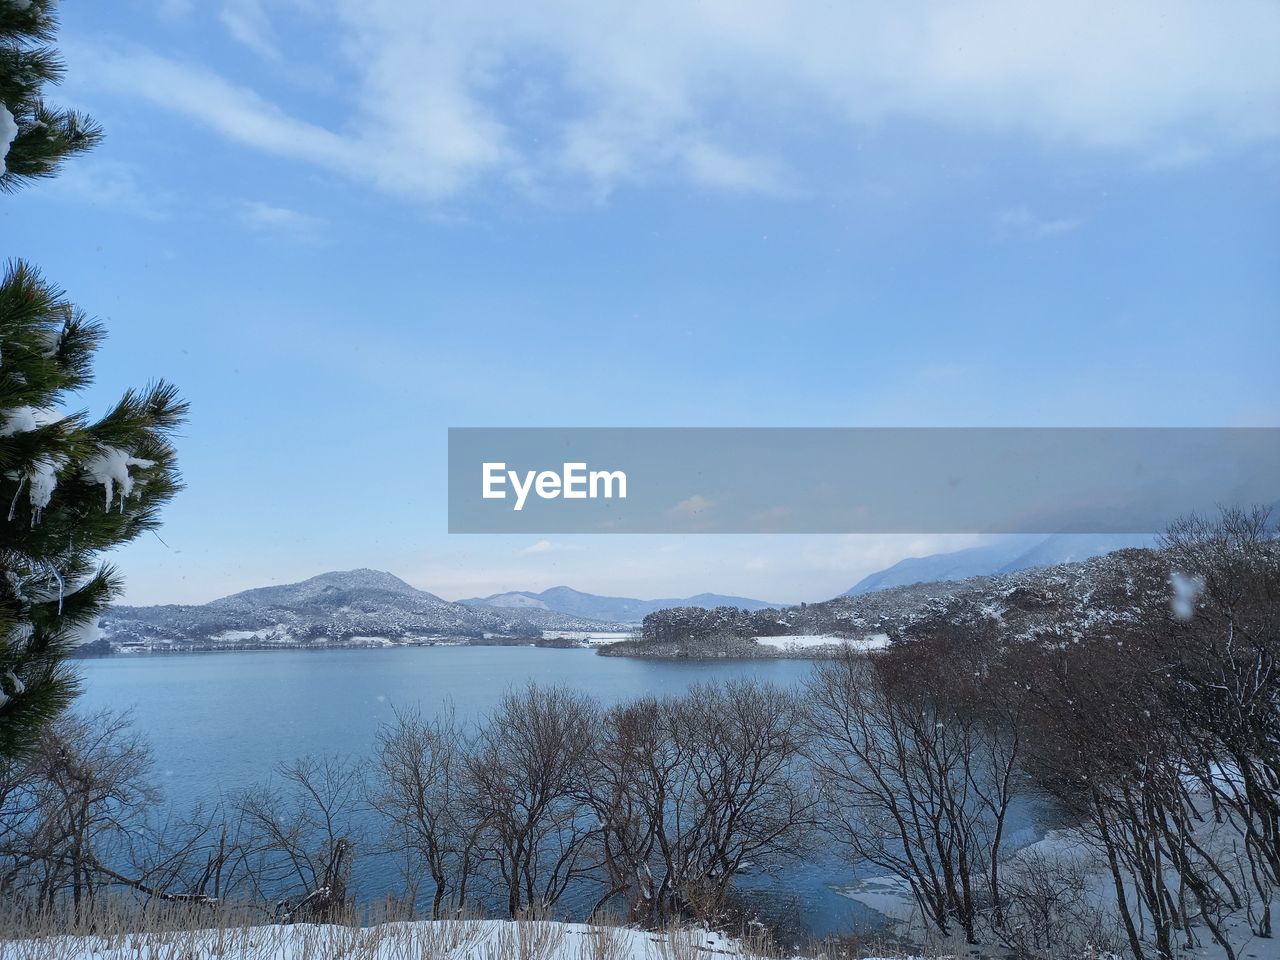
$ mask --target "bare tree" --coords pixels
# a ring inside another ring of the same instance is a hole
[[[150,780],[151,752],[132,729],[129,714],[103,711],[88,716],[65,714],[44,728],[34,752],[26,758],[5,760],[0,781],[0,893],[38,907],[52,906],[60,896],[69,896],[77,910],[103,888],[116,883],[116,870],[126,870],[131,862],[131,835],[159,795]]]
[[[361,836],[357,814],[362,808],[367,791],[361,766],[354,761],[333,756],[303,758],[277,767],[276,780],[244,791],[233,800],[233,808],[243,823],[238,869],[245,871],[258,898],[275,899],[277,916],[286,922],[324,921],[337,917],[347,905],[347,886],[354,851]]]
[[[1091,851],[1077,849],[1048,852],[1030,848],[1020,852],[1003,874],[1006,909],[1004,922],[998,932],[1001,942],[1020,958],[1108,956],[1119,956],[1123,948],[1121,932],[1111,916],[1101,908],[1091,890],[1097,866]]]
[[[465,905],[480,823],[467,817],[472,805],[464,804],[466,767],[469,744],[457,723],[451,708],[429,721],[417,713],[397,713],[394,722],[378,731],[371,786],[371,806],[381,815],[388,828],[388,849],[402,851],[406,858],[406,879],[410,900],[416,900],[417,876],[424,872],[433,884],[431,918],[440,919],[447,905],[458,908]]]
[[[1176,603],[1181,605],[1164,631],[1173,653],[1171,667],[1185,754],[1204,791],[1212,797],[1219,815],[1225,812],[1242,830],[1250,884],[1259,902],[1252,924],[1259,937],[1274,934],[1271,903],[1280,881],[1280,543],[1276,541],[1277,525],[1269,510],[1233,508],[1212,519],[1189,517],[1171,526],[1162,542],[1171,567]]]
[[[848,651],[819,665],[809,685],[808,721],[813,737],[810,759],[826,800],[826,822],[835,839],[855,857],[873,864],[908,882],[923,916],[944,935],[958,928],[970,942],[977,942],[983,915],[998,925],[1002,900],[999,865],[1005,823],[1012,800],[1019,745],[1016,722],[1003,729],[960,697],[955,687],[943,682],[949,671],[930,655],[912,659],[913,669],[905,669],[891,657],[870,658]]]
[[[1188,518],[1172,526],[1159,553],[1151,555],[1151,570],[1133,573],[1163,580],[1169,602],[1163,609],[1141,608],[1119,622],[1102,622],[1061,644],[1021,653],[1028,686],[1035,691],[1028,766],[1039,784],[1079,817],[1084,836],[1100,850],[1110,874],[1115,906],[1134,956],[1170,957],[1180,946],[1194,946],[1202,927],[1230,959],[1237,954],[1232,917],[1244,916],[1257,936],[1272,935],[1271,903],[1276,889],[1280,722],[1280,635],[1280,556],[1267,510],[1227,510],[1215,519]]]
[[[482,728],[467,759],[465,806],[472,821],[477,824],[477,859],[495,881],[511,917],[528,910],[554,907],[574,879],[588,874],[592,869],[586,841],[595,828],[583,793],[599,712],[591,698],[563,687],[540,687],[533,683],[507,693]]]
[[[645,699],[615,708],[606,714],[590,780],[592,804],[601,825],[599,841],[610,883],[601,902],[619,894],[626,899],[631,919],[656,925],[687,915],[710,919],[723,910],[734,876],[749,865],[764,869],[803,854],[816,800],[801,761],[804,733],[795,696],[766,684],[734,682],[717,685],[698,685],[683,698]]]
[[[1166,674],[1163,652],[1147,644],[1145,630],[1110,627],[1067,647],[1043,649],[1030,657],[1029,677],[1036,696],[1028,738],[1028,766],[1040,787],[1076,816],[1082,840],[1099,850],[1115,894],[1114,902],[1133,955],[1141,960],[1152,947],[1157,958],[1173,956],[1179,936],[1192,943],[1190,899],[1201,896],[1201,918],[1212,926],[1217,909],[1190,854],[1194,835],[1188,825],[1196,810],[1186,788],[1185,768],[1174,722],[1159,690]]]
[[[252,889],[251,879],[243,868],[247,850],[243,819],[233,807],[220,802],[208,808],[198,805],[181,815],[156,807],[145,824],[140,822],[133,826],[133,870],[131,876],[113,874],[116,882],[149,898],[181,902],[214,904]]]

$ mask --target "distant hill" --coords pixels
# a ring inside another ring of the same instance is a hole
[[[648,600],[596,595],[575,590],[566,586],[558,586],[537,593],[525,591],[506,592],[482,598],[466,599],[458,602],[472,608],[493,608],[549,611],[566,615],[619,623],[639,623],[648,614],[658,610],[676,607],[697,607],[710,609],[723,606],[753,611],[779,605],[742,597],[703,593],[691,597]]]
[[[1152,547],[1156,539],[1150,535],[1108,534],[1055,534],[1050,536],[1032,535],[1013,535],[1002,537],[995,543],[951,552],[905,559],[885,569],[869,575],[845,592],[844,596],[858,596],[889,588],[924,583],[956,581],[978,576],[986,576],[1080,561],[1121,549]]]
[[[728,656],[821,656],[823,650],[846,642],[864,648],[880,647],[945,629],[996,630],[1010,641],[1064,643],[1101,624],[1135,622],[1156,608],[1168,611],[1172,598],[1168,557],[1149,549],[1122,549],[1085,560],[960,579],[904,585],[787,608],[758,611],[667,609],[647,619],[641,636],[603,649],[606,655],[666,658],[720,658]]]
[[[105,642],[116,648],[174,645],[216,649],[271,646],[388,645],[436,640],[483,639],[488,636],[540,637],[543,630],[588,631],[613,624],[545,609],[477,608],[451,602],[414,587],[385,571],[359,569],[326,573],[298,583],[250,589],[200,605],[114,606],[103,615],[100,624]]]

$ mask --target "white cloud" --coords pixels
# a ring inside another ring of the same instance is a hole
[[[97,75],[105,83],[186,114],[245,146],[307,162],[393,193],[431,199],[453,195],[491,177],[510,184],[587,183],[598,191],[632,180],[668,176],[733,190],[779,192],[789,186],[781,172],[792,166],[785,145],[790,123],[827,125],[833,131],[898,119],[953,128],[972,135],[1013,134],[1076,148],[1124,149],[1141,161],[1184,160],[1208,143],[1220,149],[1280,133],[1280,6],[1266,0],[1134,0],[1124,3],[1082,0],[964,0],[943,4],[830,4],[813,0],[704,0],[700,3],[555,0],[534,4],[489,0],[468,4],[407,4],[393,0],[274,0],[313,23],[307,41],[339,53],[351,72],[349,115],[328,127],[291,115],[260,93],[197,65],[137,51],[100,58]],[[220,16],[240,41],[269,56],[276,52],[265,0],[226,0]],[[300,105],[307,116],[322,114],[326,105]]]
[[[579,547],[569,544],[545,539],[541,539],[517,551],[520,555],[535,555],[555,553],[580,549]]]
[[[188,16],[194,10],[194,0],[156,0],[156,11],[162,18],[176,18]]]
[[[358,144],[341,135],[289,115],[247,87],[234,84],[207,68],[188,65],[146,51],[78,53],[90,79],[111,88],[127,91],[159,105],[194,117],[229,139],[274,154],[305,160],[338,171],[352,170],[358,157]]]
[[[240,214],[241,220],[247,225],[258,229],[282,232],[306,239],[315,239],[326,225],[326,221],[318,217],[288,208],[259,201],[246,201],[241,205]]]
[[[418,111],[402,108],[404,124],[395,129],[393,117],[363,119],[361,130],[340,133],[292,116],[247,87],[230,82],[215,72],[142,51],[93,53],[80,50],[79,58],[88,77],[103,86],[131,93],[194,118],[230,140],[273,155],[299,160],[394,193],[436,198],[453,193],[480,168],[497,163],[498,147],[487,144],[479,127],[452,116],[448,105],[434,110],[425,99],[417,102]]]
[[[681,518],[694,518],[703,516],[713,509],[716,504],[714,500],[707,499],[698,493],[688,498],[680,501],[669,511],[675,516]]]
[[[266,12],[260,0],[225,0],[219,13],[219,18],[233,38],[258,54],[270,60],[278,60],[281,56],[273,38],[273,32]]]
[[[1212,151],[1205,144],[1193,144],[1185,142],[1175,142],[1151,154],[1147,159],[1147,166],[1152,169],[1176,169],[1195,165],[1204,161],[1211,155]]]
[[[145,186],[139,171],[129,164],[103,159],[90,155],[68,164],[60,171],[58,177],[38,184],[35,189],[51,196],[67,198],[97,206],[119,210],[149,220],[169,219],[171,209],[176,206],[174,199],[167,191],[150,184]]]
[[[1074,216],[1043,217],[1034,213],[1025,205],[1020,205],[1002,212],[998,219],[1000,226],[1011,233],[1036,238],[1046,238],[1074,231],[1083,225],[1085,221],[1084,217]]]
[[[711,144],[703,142],[694,142],[683,155],[691,177],[697,182],[709,186],[760,193],[784,195],[792,192],[776,163],[766,158],[737,155]]]

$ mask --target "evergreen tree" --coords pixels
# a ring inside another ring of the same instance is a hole
[[[170,437],[187,410],[172,387],[160,381],[139,392],[130,391],[99,421],[68,408],[74,393],[91,382],[93,358],[104,332],[27,264],[12,261],[0,280],[0,758],[31,748],[42,725],[58,714],[76,694],[75,676],[64,661],[78,643],[95,635],[99,615],[121,586],[117,573],[98,556],[158,525],[158,509],[180,486]],[[80,115],[48,108],[41,99],[42,86],[59,78],[62,64],[49,44],[53,35],[52,0],[0,0],[0,188],[11,190],[32,179],[53,174],[62,159],[93,144],[101,135],[96,125]]]
[[[24,183],[54,174],[64,158],[92,147],[101,137],[101,129],[90,119],[74,111],[51,108],[42,99],[43,87],[60,80],[64,69],[61,59],[51,45],[56,27],[52,0],[0,0],[0,191],[11,192]]]

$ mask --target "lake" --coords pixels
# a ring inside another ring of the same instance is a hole
[[[155,773],[168,801],[181,809],[268,778],[275,764],[311,753],[370,754],[378,726],[392,719],[395,709],[416,708],[429,716],[451,701],[461,719],[488,713],[507,688],[530,681],[571,686],[609,704],[647,694],[681,694],[697,682],[748,676],[788,687],[802,683],[813,664],[792,659],[720,662],[654,661],[598,656],[590,650],[525,647],[438,646],[317,651],[255,651],[120,657],[80,661],[84,684],[77,711],[132,708],[137,726],[154,747]],[[778,877],[743,877],[741,886],[766,892],[765,909],[797,912],[805,928],[817,935],[880,924],[880,916],[832,890],[866,875],[828,855],[793,867]],[[359,895],[370,899],[396,887],[395,877],[383,877],[367,857],[353,868],[353,886]]]
[[[807,661],[674,662],[602,657],[589,650],[528,647],[435,646],[314,651],[256,651],[113,657],[80,661],[84,682],[77,710],[132,708],[138,725],[154,746],[158,771],[172,800],[206,797],[213,791],[239,788],[264,779],[275,763],[314,753],[367,754],[378,726],[392,719],[395,709],[416,708],[430,716],[451,700],[460,719],[485,715],[509,687],[531,680],[544,684],[562,684],[587,692],[606,705],[646,694],[681,694],[696,682],[749,676],[788,686],[802,682],[812,668]]]

